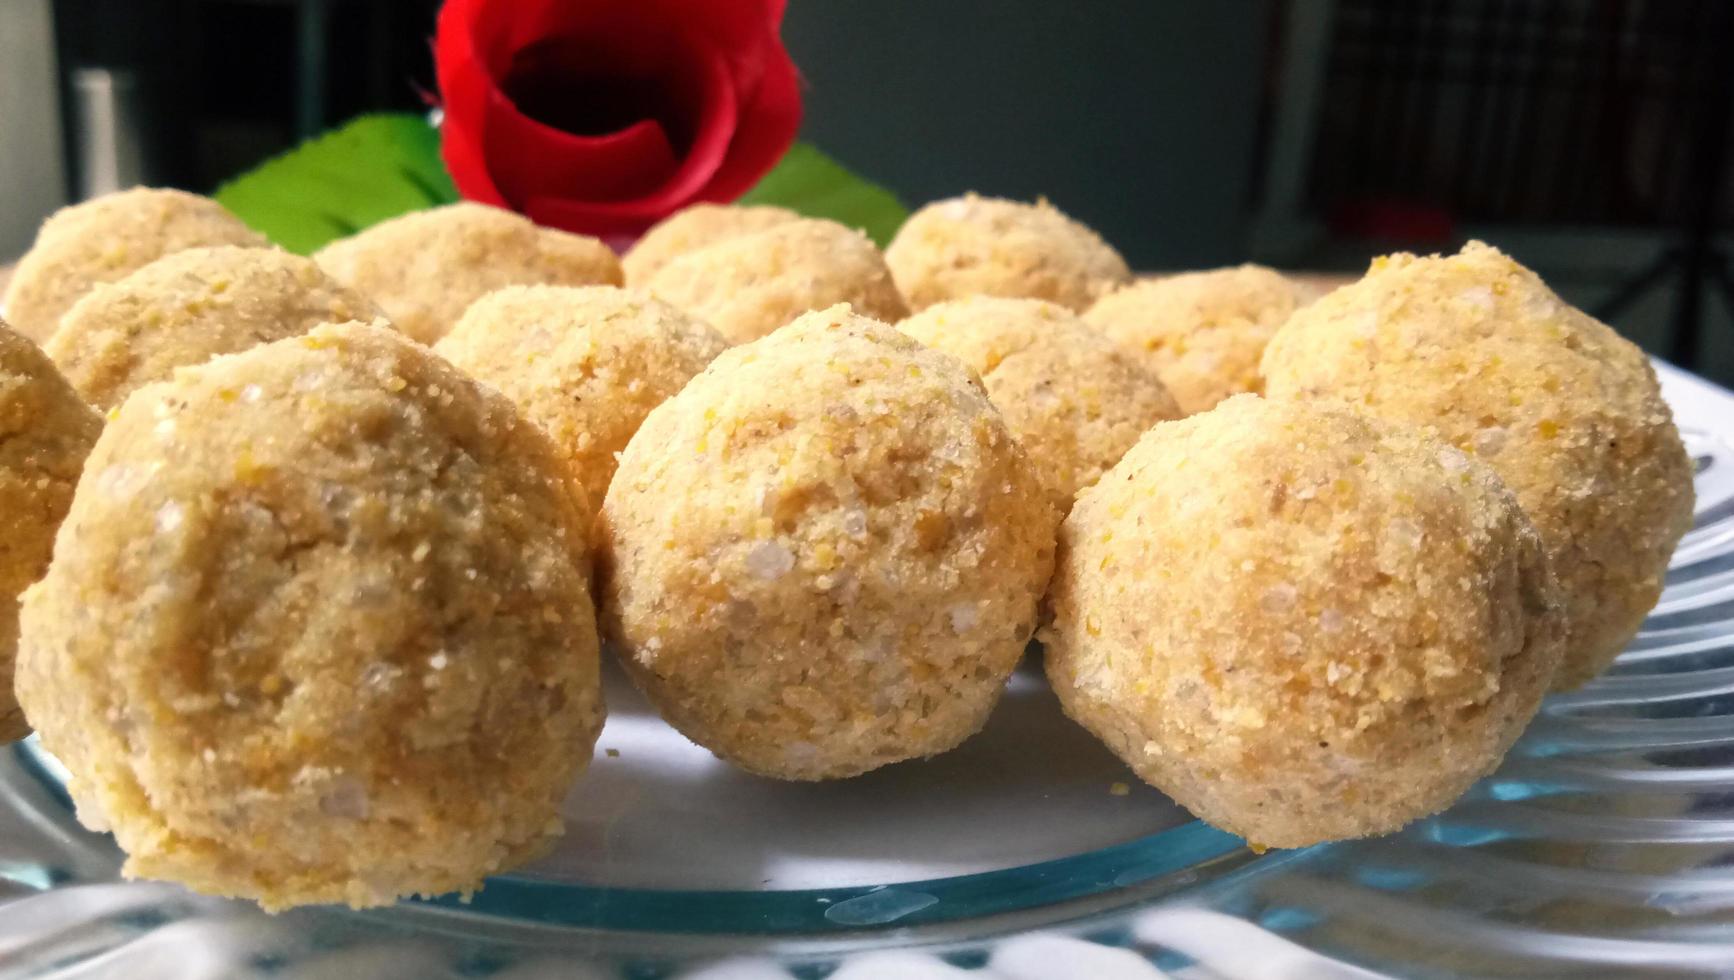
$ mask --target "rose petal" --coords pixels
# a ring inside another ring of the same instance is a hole
[[[485,5],[479,0],[449,0],[441,10],[435,41],[435,60],[444,113],[441,129],[442,156],[457,188],[465,198],[503,207],[507,205],[490,175],[480,141],[482,137],[482,123],[491,82],[487,71],[476,56],[472,31],[473,22]]]
[[[701,27],[728,62],[740,106],[737,111],[739,127],[718,170],[707,185],[696,192],[694,200],[731,201],[750,189],[786,152],[795,139],[801,118],[799,75],[778,34],[786,6],[785,0],[759,0],[740,4],[695,4],[715,13],[727,12],[730,16],[703,20]],[[685,0],[671,0],[676,6],[687,7]]]
[[[447,0],[439,19],[435,58],[446,111],[442,152],[464,196],[514,206],[542,223],[593,233],[631,235],[693,200],[731,200],[750,187],[782,155],[793,140],[800,116],[799,79],[777,34],[787,0],[593,0],[587,3],[570,0]],[[511,97],[512,74],[536,56],[603,76],[656,80],[670,104],[609,134],[575,134],[528,115]]]
[[[802,117],[799,75],[786,51],[773,34],[756,85],[749,88],[737,81],[743,104],[738,113],[740,121],[723,164],[698,197],[711,201],[732,201],[751,188],[786,153],[796,137]]]
[[[727,52],[747,51],[764,43],[767,33],[774,47],[781,48],[777,35],[786,7],[786,0],[730,0],[726,2],[711,0],[644,0],[646,6],[660,6],[669,22],[679,24],[693,36],[703,37],[719,50]]]
[[[455,185],[463,198],[504,208],[509,207],[503,195],[499,192],[490,175],[481,149],[468,138],[466,131],[451,125],[449,119],[442,125],[441,140],[442,156]]]
[[[595,228],[602,233],[629,234],[639,232],[656,220],[692,200],[711,181],[729,153],[738,118],[732,82],[723,57],[713,49],[701,49],[687,62],[705,73],[695,86],[704,101],[699,110],[699,129],[677,171],[659,185],[633,198],[606,200],[587,193],[582,199],[546,192],[529,197],[524,203],[524,212],[538,222],[564,228]]]
[[[523,115],[509,98],[495,89],[485,118],[483,142],[490,171],[505,198],[516,208],[523,208],[532,196],[548,192],[578,194],[588,198],[617,199],[639,196],[666,182],[681,164],[659,122],[645,119],[625,129],[605,135],[589,136],[565,132]]]

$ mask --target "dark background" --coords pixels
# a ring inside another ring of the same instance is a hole
[[[1734,343],[1724,233],[1733,203],[1728,76],[1734,65],[1734,3],[1619,0],[1416,0],[1228,0],[1210,3],[903,0],[791,0],[784,35],[807,83],[804,136],[914,204],[971,189],[1020,199],[1044,195],[1115,242],[1137,269],[1198,268],[1252,259],[1290,268],[1357,271],[1372,254],[1403,247],[1434,252],[1482,236],[1534,266],[1566,295],[1658,353],[1725,381],[1734,381]],[[149,180],[204,189],[320,128],[370,109],[419,107],[432,82],[428,43],[437,3],[432,0],[53,0],[54,43],[67,106],[77,94],[66,80],[78,66],[116,66],[135,78]],[[78,188],[78,119],[63,112],[68,193]]]

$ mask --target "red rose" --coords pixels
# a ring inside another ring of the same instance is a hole
[[[435,56],[444,109],[442,153],[459,191],[467,198],[519,211],[542,225],[609,237],[632,236],[681,207],[700,201],[729,202],[748,190],[784,154],[794,138],[801,113],[796,71],[778,35],[786,0],[449,0],[439,15]]]

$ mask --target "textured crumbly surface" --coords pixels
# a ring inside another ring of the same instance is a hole
[[[726,352],[679,394],[655,410],[625,451],[597,528],[604,628],[631,674],[674,727],[727,760],[758,774],[798,781],[842,777],[950,749],[980,729],[1025,648],[1052,564],[1056,517],[1030,464],[978,384],[961,365],[884,325],[836,308],[809,314],[766,339]]]
[[[20,261],[2,301],[6,317],[20,333],[40,343],[52,335],[64,313],[96,284],[116,281],[165,255],[198,246],[235,245],[263,248],[267,241],[213,200],[173,189],[132,188],[61,209],[44,221],[30,250]]]
[[[71,770],[69,788],[86,825],[111,828],[128,857],[128,875],[175,880],[199,891],[251,898],[270,908],[325,901],[377,906],[406,894],[460,891],[539,852],[561,830],[557,806],[589,756],[601,724],[597,638],[586,570],[585,504],[549,440],[506,401],[383,325],[337,325],[180,371],[172,381],[144,388],[120,408],[90,457],[46,578],[24,595],[17,695],[45,743]]]
[[[1568,602],[1568,644],[1556,687],[1576,687],[1602,671],[1631,638],[1660,595],[1668,559],[1693,518],[1692,467],[1649,361],[1635,345],[1561,300],[1533,273],[1491,247],[1472,242],[1458,256],[1421,258],[1404,254],[1376,260],[1365,279],[1333,292],[1295,315],[1271,341],[1262,366],[1273,398],[1334,400],[1374,415],[1419,426],[1490,464],[1514,491],[1542,537]]]
[[[102,429],[101,418],[82,401],[35,345],[0,322],[0,746],[24,736],[29,731],[13,695],[13,669],[18,637],[18,595],[47,570],[56,530],[66,513],[85,460]]]
[[[669,260],[644,285],[662,299],[711,324],[732,343],[743,343],[765,336],[804,313],[847,302],[861,315],[896,322],[909,312],[879,251],[863,233],[825,219],[798,219],[759,232],[732,237]]]
[[[764,230],[800,219],[800,214],[785,208],[767,205],[748,206],[701,203],[682,209],[649,229],[625,255],[622,260],[626,282],[633,286],[644,286],[660,268],[676,257],[719,242]]]
[[[708,326],[643,293],[610,287],[532,287],[513,287],[491,294],[475,303],[435,350],[461,369],[502,392],[549,434],[564,452],[592,504],[600,505],[615,471],[618,457],[651,410],[676,393],[729,345]]]
[[[979,297],[937,304],[902,322],[898,328],[924,344],[957,357],[979,375],[990,397],[1030,457],[1061,514],[1069,509],[1078,491],[1095,483],[1155,423],[1181,416],[1174,399],[1156,376],[1142,368],[1133,357],[1080,322],[1071,310],[1040,300]]]
[[[1531,718],[1560,657],[1558,596],[1537,537],[1512,496],[1492,472],[1463,453],[1406,428],[1341,411],[1241,395],[1206,413],[1156,427],[1078,501],[1063,527],[1045,639],[1048,673],[1064,708],[1148,780],[1207,821],[1260,845],[1287,847],[1388,832],[1445,807],[1494,766]]]
[[[328,274],[374,300],[405,335],[431,345],[452,328],[470,304],[486,294],[511,285],[622,285],[622,272],[616,255],[599,239],[543,228],[512,212],[464,201],[391,219],[321,248],[313,257]]]
[[[888,247],[885,253],[897,286],[915,311],[937,303],[980,295],[1046,300],[1079,311],[1132,278],[1125,260],[1096,233],[1043,200],[1033,204],[969,195],[928,204],[909,218]]]
[[[1233,394],[1262,391],[1259,361],[1271,336],[1296,309],[1313,298],[1313,293],[1269,268],[1250,264],[1136,282],[1104,297],[1083,313],[1084,321],[1138,355],[1144,365],[1162,379],[1187,415],[1204,411]]]
[[[44,348],[80,394],[101,411],[113,407],[145,384],[169,379],[176,368],[201,364],[215,357],[305,333],[321,323],[372,319],[380,314],[370,301],[326,276],[312,260],[273,249],[224,247],[188,249],[160,259],[119,281],[95,287],[70,309]]]

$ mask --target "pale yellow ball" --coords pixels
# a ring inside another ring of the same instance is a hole
[[[848,302],[861,315],[895,322],[909,312],[893,283],[882,254],[863,233],[828,220],[802,219],[779,223],[764,231],[730,237],[669,260],[643,284],[649,292],[715,327],[730,343],[743,343],[762,337],[806,312]]]
[[[1385,833],[1446,807],[1496,765],[1533,715],[1560,658],[1559,596],[1534,529],[1494,472],[1459,451],[1413,430],[1340,410],[1240,395],[1203,414],[1156,427],[1079,500],[1061,530],[1061,556],[1050,594],[1052,622],[1044,631],[1048,674],[1067,714],[1089,728],[1143,778],[1207,821],[1259,845],[1285,847]]]
[[[405,335],[430,345],[450,330],[470,304],[490,292],[513,285],[621,285],[624,277],[614,252],[599,239],[540,227],[519,214],[471,202],[464,202],[392,218],[320,249],[313,257],[330,276],[374,300]]]
[[[346,323],[221,358],[139,391],[123,405],[92,452],[46,576],[25,595],[16,690],[31,722],[72,775],[67,786],[86,825],[111,829],[127,856],[126,875],[177,881],[197,891],[253,899],[270,909],[324,901],[377,906],[407,895],[463,891],[540,853],[560,831],[559,805],[590,756],[602,719],[583,501],[548,439],[505,400],[386,327]]]
[[[1187,415],[1202,411],[1235,394],[1262,391],[1260,360],[1268,340],[1295,310],[1313,298],[1312,291],[1263,266],[1243,266],[1180,274],[1133,283],[1100,299],[1083,314],[1084,321],[1137,355],[1146,367],[1161,377]]]
[[[97,286],[70,309],[44,348],[83,397],[101,411],[115,406],[144,384],[168,379],[176,368],[201,364],[216,356],[299,335],[322,323],[375,318],[380,312],[368,299],[327,277],[312,260],[274,249],[224,247],[188,249],[163,258],[116,282]]]
[[[621,259],[627,285],[644,286],[662,266],[681,255],[732,238],[761,231],[799,219],[800,215],[786,208],[766,205],[728,205],[701,203],[684,208],[650,228]]]
[[[955,356],[981,377],[989,396],[1031,458],[1061,513],[1068,511],[1078,491],[1095,483],[1155,423],[1180,417],[1180,410],[1162,382],[1124,351],[1083,324],[1071,310],[1040,300],[979,297],[934,305],[902,322],[898,328],[926,345]]]
[[[910,217],[885,251],[897,286],[915,311],[939,302],[981,295],[1048,300],[1078,312],[1132,278],[1125,260],[1096,233],[1043,200],[1034,204],[970,195],[929,203]]]
[[[1367,276],[1300,311],[1273,338],[1262,363],[1270,395],[1278,399],[1330,401],[1423,429],[1485,461],[1511,486],[1542,537],[1568,601],[1569,638],[1557,686],[1574,687],[1599,674],[1629,641],[1661,594],[1667,563],[1693,514],[1692,466],[1649,361],[1635,345],[1559,298],[1535,274],[1493,248],[1472,242],[1456,257],[1397,255],[1375,261]]]
[[[47,570],[57,529],[66,513],[83,464],[102,429],[101,419],[82,400],[35,345],[0,321],[0,746],[26,735],[29,729],[13,695],[13,675],[18,636],[18,595]]]
[[[630,673],[667,720],[689,738],[749,772],[793,781],[837,778],[947,751],[980,729],[1025,649],[1052,564],[1056,516],[1033,468],[980,386],[960,363],[883,325],[837,308],[809,314],[760,341],[732,349],[651,414],[625,451],[598,523],[604,629]]]
[[[191,247],[227,245],[262,247],[267,242],[214,200],[177,190],[136,187],[63,208],[45,220],[29,252],[20,260],[0,305],[16,330],[39,343],[48,339],[57,328],[61,316],[96,284],[116,281],[163,256]]]
[[[551,436],[569,461],[592,506],[599,506],[617,467],[617,458],[650,411],[677,392],[729,345],[714,329],[645,294],[612,287],[513,287],[490,294],[471,306],[454,329],[434,349],[462,370],[502,392]]]

